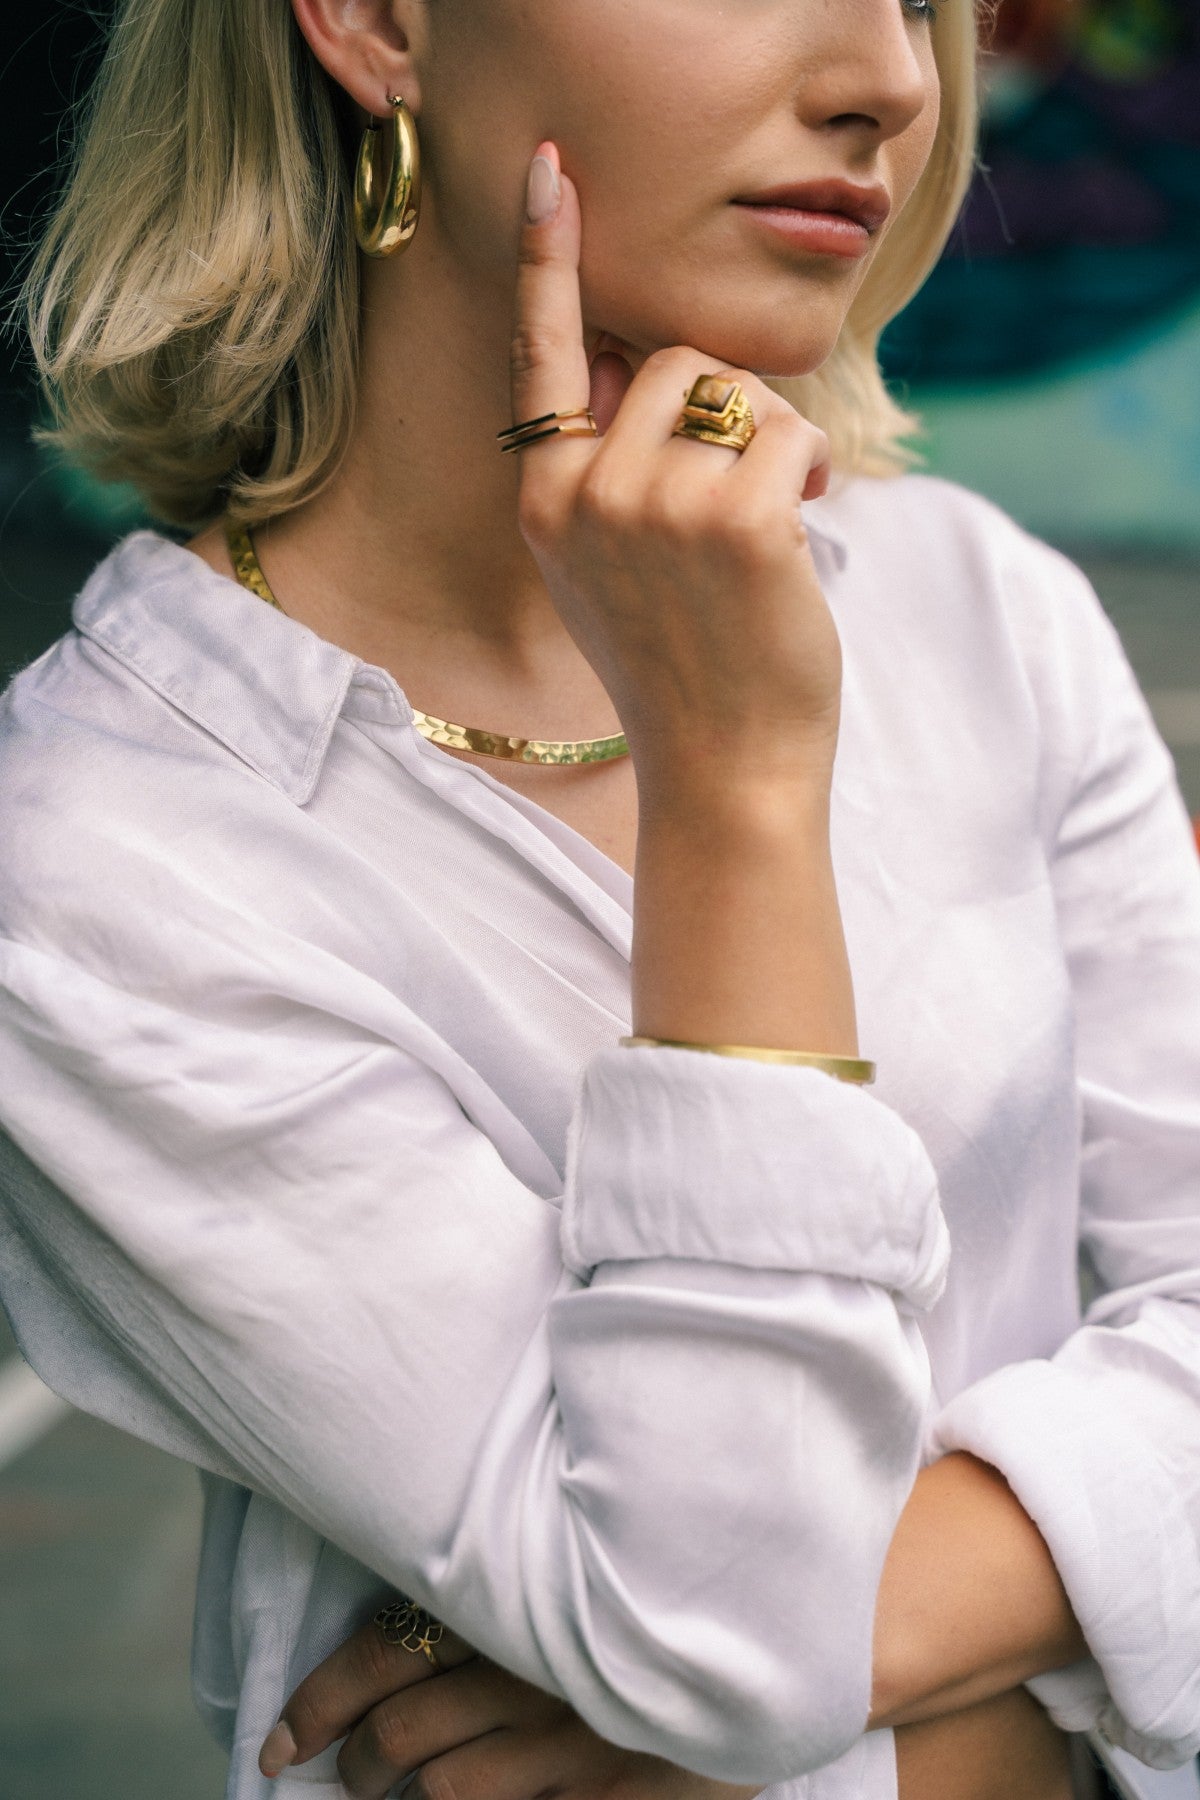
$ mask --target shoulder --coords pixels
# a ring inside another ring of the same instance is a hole
[[[1014,779],[1023,766],[1049,831],[1099,756],[1139,764],[1156,783],[1165,780],[1171,765],[1116,629],[1085,573],[1067,555],[1034,536],[986,498],[936,476],[909,474],[888,479],[861,478],[845,481],[820,507],[843,540],[846,555],[834,603],[839,627],[877,706],[898,705],[898,732],[910,730],[914,718],[904,696],[925,695],[943,732],[987,746],[989,760]]]
[[[941,477],[912,473],[885,479],[862,477],[846,480],[820,507],[846,546],[846,578],[854,597],[889,635],[902,628],[925,653],[953,657],[967,647],[1014,661],[1039,691],[1072,680],[1072,672],[1095,662],[1123,662],[1119,640],[1088,577],[1066,554],[1030,533],[990,500]]]
[[[964,573],[1006,582],[1016,595],[1024,583],[1046,591],[1075,591],[1088,585],[1081,571],[1066,555],[1026,530],[990,499],[942,477],[912,472],[887,478],[859,477],[845,479],[821,506],[829,506],[831,518],[847,539],[869,559],[886,559],[899,574],[920,578],[931,598]]]
[[[251,790],[274,793],[171,696],[182,657],[162,629],[162,603],[169,589],[180,608],[203,596],[205,572],[201,563],[158,535],[144,531],[123,542],[98,566],[74,603],[72,628],[0,693],[0,931],[30,941],[61,940],[93,920],[98,891],[135,911],[165,885],[172,867],[178,877],[203,851],[205,816],[229,811],[230,784],[236,784],[241,808],[255,808]]]
[[[51,783],[59,800],[78,783],[84,795],[140,742],[162,747],[169,733],[163,693],[137,667],[140,638],[145,645],[147,618],[151,619],[168,570],[177,590],[181,580],[180,549],[151,532],[140,532],[125,540],[100,562],[73,603],[71,627],[36,660],[17,674],[0,694],[0,763],[5,777],[0,792],[8,793],[15,781]]]

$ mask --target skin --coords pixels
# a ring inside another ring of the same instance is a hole
[[[580,273],[586,351],[618,343],[624,360],[600,353],[592,389],[602,427],[651,350],[685,342],[721,365],[795,374],[817,367],[830,352],[866,266],[793,255],[730,206],[731,198],[788,180],[831,174],[886,184],[898,212],[925,164],[936,125],[937,93],[928,24],[891,0],[851,0],[800,9],[781,0],[739,0],[737,33],[729,32],[726,0],[558,0],[550,7],[517,0],[296,0],[295,13],[318,58],[367,116],[387,113],[386,95],[402,93],[419,124],[424,170],[421,224],[408,250],[388,262],[366,262],[360,418],[342,475],[317,500],[258,532],[261,561],[284,609],[332,641],[395,673],[416,706],[440,716],[549,739],[600,736],[621,728],[611,695],[561,619],[517,519],[523,456],[499,456],[494,435],[514,421],[509,355],[516,253],[528,161],[542,139],[552,139],[577,190],[585,224]],[[587,830],[629,867],[638,802],[632,766],[625,760],[583,769],[488,767]],[[218,529],[192,546],[223,574],[231,572]]]
[[[438,1674],[422,1656],[387,1644],[370,1623],[339,1647],[290,1697],[280,1722],[264,1746],[260,1765],[268,1777],[309,1759],[343,1737],[337,1771],[352,1800],[384,1800],[398,1779],[417,1771],[417,1800],[572,1800],[751,1800],[760,1790],[699,1777],[654,1756],[624,1751],[600,1739],[568,1706],[488,1661],[448,1630],[437,1645]],[[900,1800],[1069,1800],[1072,1790],[1062,1736],[1024,1689],[1014,1689],[928,1721],[899,1727],[894,1734]]]
[[[754,381],[754,374],[804,374],[828,357],[868,263],[797,254],[760,230],[730,202],[775,183],[834,175],[888,187],[896,217],[920,177],[936,131],[938,96],[929,19],[895,0],[740,0],[734,29],[726,0],[292,0],[299,24],[319,61],[367,115],[385,115],[388,94],[402,93],[418,122],[425,165],[421,228],[402,257],[365,266],[360,414],[344,468],[320,496],[256,534],[264,568],[287,613],[393,675],[423,710],[527,736],[578,738],[631,729],[663,655],[638,666],[613,593],[571,579],[570,544],[593,442],[560,440],[511,458],[497,455],[495,433],[533,411],[590,398],[627,494],[677,468],[676,488],[710,482],[737,462],[734,453],[648,437],[649,414],[678,406],[680,363],[662,352],[687,345],[690,367],[739,371],[791,470],[793,501],[821,490],[822,441]],[[1070,1791],[1062,1739],[1018,1684],[1085,1651],[1045,1542],[999,1476],[969,1456],[949,1456],[919,1477],[885,1567],[877,1620],[873,1725],[895,1725],[903,1800],[1065,1800]],[[384,1792],[398,1766],[389,1729],[416,1659],[381,1658],[369,1631],[336,1657],[316,1700],[306,1683],[263,1762],[271,1771],[350,1731],[342,1762],[354,1793]],[[484,1715],[467,1709],[420,1744],[422,1766],[464,1743],[508,1720],[544,1771],[550,1741],[573,1746],[574,1775],[553,1780],[565,1795],[599,1768],[608,1791],[712,1800],[716,1784],[615,1750],[493,1670]],[[632,869],[639,799],[633,758],[579,770],[487,764],[489,774],[523,788]],[[563,170],[567,201],[556,224],[521,226],[527,168],[538,146]],[[191,545],[220,574],[232,573],[216,528]],[[676,593],[646,577],[640,595],[649,624]],[[799,591],[813,584],[802,536],[776,560],[795,555]],[[524,373],[509,373],[519,256],[523,270],[516,327]],[[740,471],[764,466],[765,432]],[[709,666],[731,676],[719,645],[709,644]],[[502,1800],[494,1768],[480,1791]]]

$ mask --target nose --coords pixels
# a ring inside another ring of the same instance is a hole
[[[933,98],[933,61],[928,39],[930,24],[914,19],[899,0],[813,0],[804,47],[804,74],[798,88],[797,109],[804,123],[812,129],[860,137],[873,144],[897,136],[914,123]]]

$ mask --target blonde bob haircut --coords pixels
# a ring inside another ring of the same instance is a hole
[[[82,120],[73,171],[26,283],[27,317],[51,419],[39,436],[101,479],[132,484],[156,518],[193,529],[226,512],[248,525],[285,512],[313,496],[335,473],[354,424],[358,370],[359,264],[350,215],[353,132],[347,107],[303,40],[287,0],[124,0]],[[876,362],[879,333],[928,276],[953,225],[972,170],[976,123],[976,31],[972,0],[949,0],[932,25],[943,103],[930,162],[857,296],[833,353],[815,373],[770,384],[829,433],[839,469],[878,475],[894,474],[912,459],[900,441],[916,426],[887,393]]]

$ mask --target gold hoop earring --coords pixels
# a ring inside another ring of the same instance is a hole
[[[373,120],[362,137],[356,169],[354,200],[354,222],[357,242],[367,256],[389,257],[407,246],[417,229],[420,207],[420,147],[414,119],[401,96],[388,96],[393,109],[390,132],[384,129],[386,122]]]

